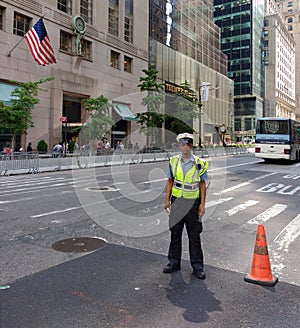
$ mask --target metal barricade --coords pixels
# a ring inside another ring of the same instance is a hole
[[[12,154],[8,156],[6,155],[2,155],[0,165],[0,172],[1,176],[8,175],[11,173],[38,173],[39,171],[39,158],[38,154],[35,153],[31,154],[23,154],[17,153],[19,154]]]

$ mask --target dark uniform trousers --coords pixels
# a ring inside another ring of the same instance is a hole
[[[203,251],[202,253],[200,234],[203,229],[202,223],[198,216],[198,210],[200,203],[200,198],[196,199],[191,199],[177,198],[173,196],[171,198],[171,210],[169,218],[169,226],[171,233],[171,240],[168,255],[168,259],[171,265],[180,266],[182,251],[182,236],[184,225],[185,225],[187,231],[189,242],[189,250],[191,266],[195,269],[203,269]]]

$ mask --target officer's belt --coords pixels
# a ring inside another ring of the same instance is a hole
[[[194,186],[188,185],[185,184],[184,187],[185,190],[197,190],[199,186],[198,184]],[[175,187],[182,188],[183,184],[182,186],[182,183],[175,182],[174,185]]]

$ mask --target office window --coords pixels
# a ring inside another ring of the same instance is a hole
[[[287,7],[292,7],[293,6],[293,2],[291,1],[289,1],[287,5]]]
[[[81,0],[80,3],[80,15],[87,23],[92,24],[92,0]]]
[[[124,71],[129,72],[127,73],[132,73],[132,60],[133,62],[132,58],[125,56],[124,57]]]
[[[119,1],[117,0],[109,0],[109,10],[108,29],[108,33],[109,33],[115,36],[118,36],[119,32]]]
[[[66,13],[70,15],[72,15],[72,0],[57,0],[57,9]]]
[[[287,20],[288,23],[292,23],[293,22],[293,18],[291,17],[290,16]]]
[[[87,40],[84,39],[80,42],[82,42],[82,52],[83,58],[87,59],[88,60],[92,60],[92,42],[91,42]]]
[[[13,34],[20,35],[18,36],[23,36],[27,33],[30,28],[30,21],[31,19],[23,15],[18,13],[14,13],[14,21]]]
[[[72,35],[66,32],[62,31],[60,31],[60,50],[64,51],[68,53],[72,54]]]
[[[128,42],[133,43],[133,0],[126,0],[125,3],[125,9],[124,28],[124,40]]]
[[[112,50],[111,53],[111,64],[110,62],[111,67],[118,69],[120,69],[120,53],[116,52]]]
[[[4,14],[4,10],[6,9],[0,7],[0,30],[3,30]]]
[[[289,31],[293,30],[293,26],[292,25],[288,25],[288,31]]]

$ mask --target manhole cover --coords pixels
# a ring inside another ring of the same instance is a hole
[[[74,252],[78,253],[85,252],[89,252],[103,247],[106,243],[103,239],[86,237],[79,237],[77,238],[71,238],[58,241],[52,244],[52,248],[58,251],[65,252]]]

